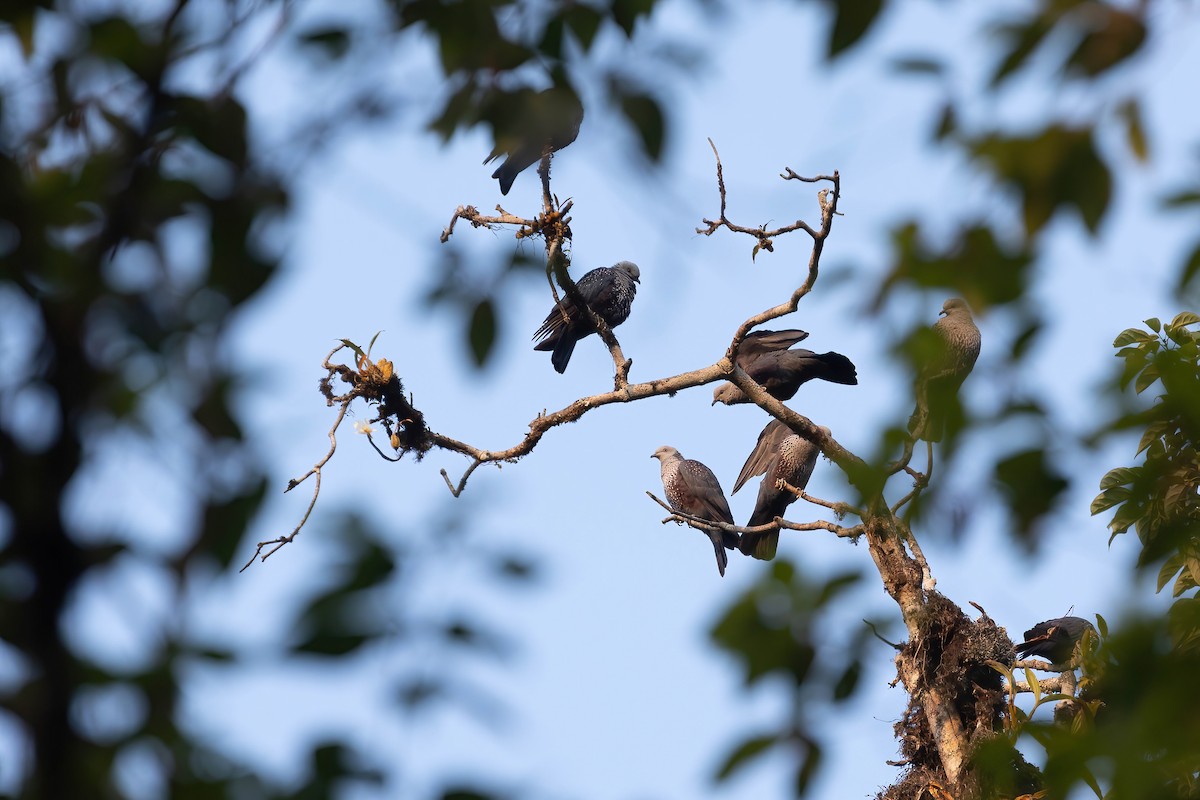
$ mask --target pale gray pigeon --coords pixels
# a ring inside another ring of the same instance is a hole
[[[945,301],[938,320],[931,328],[936,335],[934,351],[921,369],[915,390],[917,407],[908,423],[909,432],[931,442],[940,441],[944,433],[947,416],[957,408],[957,392],[973,368],[981,351],[981,336],[966,302],[960,298],[950,298]],[[921,425],[922,415],[925,419]]]
[[[761,432],[755,447],[747,459],[735,482],[733,493],[737,492],[748,479],[757,475],[765,474],[760,486],[755,508],[746,527],[752,527],[768,523],[783,515],[786,508],[798,498],[790,491],[777,487],[777,481],[782,480],[799,489],[805,489],[812,474],[820,451],[816,444],[795,432],[780,420],[772,420]],[[745,554],[764,560],[775,558],[780,532],[772,531],[765,533],[743,533],[739,550]],[[827,435],[831,434],[828,428],[820,428]]]
[[[666,500],[672,509],[705,520],[733,524],[733,517],[719,483],[712,471],[701,462],[684,458],[674,447],[661,446],[651,456],[660,460],[661,473]],[[725,550],[738,548],[740,537],[733,531],[705,531],[713,545],[720,574],[724,575],[728,560]]]
[[[628,319],[640,277],[640,269],[631,261],[621,261],[613,266],[594,269],[583,275],[576,284],[580,294],[591,309],[613,329]],[[540,351],[552,351],[552,365],[559,374],[564,373],[577,341],[596,332],[588,316],[575,306],[569,297],[564,295],[535,332],[534,338],[542,340],[533,349]]]

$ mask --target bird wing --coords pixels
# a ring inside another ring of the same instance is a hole
[[[684,460],[680,466],[679,475],[686,493],[690,497],[692,509],[687,512],[701,518],[733,524],[733,518],[727,501],[716,477],[709,468],[700,462],[692,460]]]
[[[748,333],[739,347],[737,361],[738,365],[746,370],[746,365],[765,353],[787,349],[808,337],[809,333],[796,329],[778,331],[764,330]]]
[[[780,441],[769,464],[759,490],[754,511],[747,525],[751,527],[767,523],[777,516],[782,516],[788,507],[799,497],[788,489],[777,487],[777,482],[782,480],[801,490],[806,488],[814,469],[819,450],[816,444],[788,429]]]
[[[1024,641],[1016,646],[1018,655],[1040,655],[1055,661],[1062,660],[1069,657],[1069,653],[1058,653],[1059,648],[1073,650],[1075,643],[1082,638],[1086,630],[1094,628],[1090,622],[1078,617],[1064,617],[1045,621],[1037,624],[1024,633]]]
[[[587,324],[574,302],[565,293],[535,332],[533,338],[539,340],[555,341],[569,325]],[[602,303],[614,293],[616,280],[610,268],[599,268],[590,271],[581,277],[576,286],[580,295],[589,306],[595,306]]]
[[[777,452],[779,445],[791,432],[790,428],[779,420],[773,419],[760,433],[754,448],[751,452],[736,479],[731,493],[735,495],[749,479],[766,473]]]

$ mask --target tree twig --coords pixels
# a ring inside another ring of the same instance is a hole
[[[823,520],[801,523],[793,522],[777,517],[772,522],[750,527],[708,520],[673,509],[665,502],[647,490],[647,495],[671,515],[662,521],[663,525],[672,521],[682,522],[701,529],[715,531],[726,531],[739,534],[750,533],[762,533],[778,530],[812,531],[821,530],[829,531],[842,538],[856,538],[864,533],[861,525],[847,528]]]
[[[285,492],[289,492],[310,477],[315,476],[313,495],[302,518],[290,534],[258,543],[255,552],[238,572],[243,572],[259,558],[264,561],[285,545],[294,540],[309,518],[317,502],[321,486],[321,471],[333,456],[337,447],[336,433],[347,413],[352,397],[341,403],[338,414],[328,434],[330,441],[330,449],[313,467],[300,477],[289,480]],[[327,356],[327,360],[338,350],[336,349]],[[264,553],[263,549],[272,545],[271,549]]]

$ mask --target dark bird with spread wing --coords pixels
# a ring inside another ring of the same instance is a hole
[[[557,86],[536,93],[531,90],[520,90],[512,101],[520,104],[521,114],[507,124],[496,128],[496,147],[484,162],[488,163],[507,153],[507,158],[494,172],[491,177],[498,180],[502,194],[507,195],[519,173],[539,161],[549,152],[557,152],[574,142],[579,133],[584,113],[582,104],[573,90],[564,86]]]
[[[780,479],[802,491],[806,487],[815,467],[820,451],[815,443],[796,433],[780,420],[772,420],[760,434],[755,447],[747,459],[735,482],[732,493],[736,493],[748,479],[758,475],[763,475],[754,511],[745,527],[754,527],[772,522],[776,517],[782,517],[788,507],[797,499],[797,495],[787,489],[777,486]],[[776,554],[779,538],[779,530],[762,533],[742,533],[740,549],[744,554],[770,561]],[[828,428],[821,428],[826,435],[831,434]]]
[[[1053,664],[1065,664],[1071,660],[1076,646],[1088,630],[1095,632],[1094,626],[1088,621],[1079,617],[1070,616],[1050,620],[1039,623],[1024,633],[1024,641],[1017,645],[1016,649],[1019,657],[1039,656],[1048,660]]]
[[[735,363],[776,399],[785,400],[792,398],[803,384],[815,378],[839,384],[856,385],[858,381],[855,366],[846,356],[833,352],[819,354],[807,349],[787,349],[808,336],[807,332],[796,330],[779,331],[759,331],[747,335],[739,349]],[[713,405],[719,402],[729,405],[750,402],[742,390],[732,383],[727,382],[714,389]]]

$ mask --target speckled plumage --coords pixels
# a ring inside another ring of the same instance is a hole
[[[928,441],[940,441],[944,433],[947,414],[957,406],[957,392],[973,368],[981,351],[981,336],[966,302],[960,298],[950,298],[944,302],[940,320],[931,327],[936,335],[937,348],[921,371],[916,388],[917,409],[909,420],[909,431]],[[920,431],[922,410],[927,419]]]
[[[1038,656],[1045,658],[1053,664],[1063,664],[1071,660],[1076,645],[1088,630],[1096,631],[1094,627],[1089,621],[1079,617],[1070,616],[1040,622],[1024,633],[1024,641],[1016,646],[1019,657]]]
[[[783,515],[788,507],[797,498],[792,492],[777,487],[777,481],[782,480],[800,489],[806,488],[821,450],[814,443],[796,433],[779,420],[772,420],[764,429],[735,482],[734,493],[750,478],[760,474],[765,475],[761,483],[754,511],[746,527],[751,527],[768,523]],[[773,559],[778,545],[779,531],[742,534],[740,549],[744,554],[766,560]],[[828,428],[821,428],[828,435]]]
[[[590,307],[612,328],[617,327],[629,317],[637,286],[640,281],[640,271],[636,264],[623,260],[613,266],[594,269],[583,275],[576,284],[580,294]],[[596,332],[589,318],[565,294],[551,311],[534,334],[534,338],[542,340],[533,349],[540,351],[552,351],[552,363],[556,372],[564,373],[577,341]]]
[[[664,446],[657,449],[652,457],[659,459],[664,492],[668,503],[672,509],[704,520],[733,524],[733,517],[718,480],[709,468],[699,461],[685,459],[674,447]],[[704,531],[713,545],[720,574],[724,575],[727,564],[726,549],[735,549],[739,546],[740,538],[736,533],[725,531]]]
[[[820,354],[804,349],[786,349],[808,336],[807,332],[796,330],[755,332],[746,336],[739,350],[736,363],[772,396],[783,401],[794,396],[802,384],[813,379],[820,379],[836,383],[852,385],[858,384],[855,366],[846,356],[832,351]],[[719,402],[729,405],[749,402],[749,398],[734,384],[727,382],[717,387],[713,394],[713,405]]]

